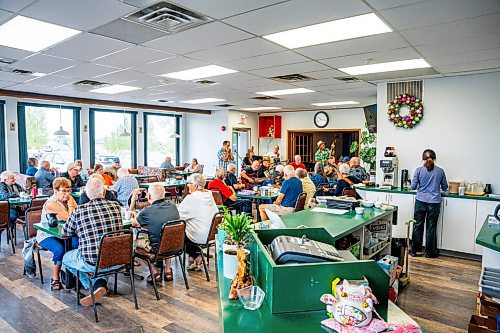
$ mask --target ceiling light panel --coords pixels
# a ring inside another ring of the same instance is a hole
[[[396,71],[414,69],[431,67],[425,60],[421,59],[409,59],[411,60],[406,60],[389,62],[373,64],[358,66],[339,68],[339,70],[346,73],[350,75],[359,75],[376,73]]]
[[[238,72],[238,71],[223,67],[215,65],[210,65],[177,72],[169,73],[160,76],[182,80],[193,80],[210,77],[234,73]]]
[[[180,101],[181,103],[192,104],[202,104],[218,102],[225,101],[225,99],[213,98],[201,98],[203,99],[198,99],[190,100]]]
[[[98,88],[96,89],[90,90],[90,92],[106,94],[114,94],[132,91],[136,90],[141,89],[141,88],[130,86],[116,84],[118,85],[113,85],[105,87]]]
[[[265,38],[278,44],[291,49],[333,42],[367,36],[390,32],[392,31],[383,21],[378,18],[375,14],[371,13],[318,24],[308,26],[285,31],[263,36]]]
[[[17,16],[0,26],[0,45],[33,52],[37,52],[60,42],[80,33],[80,31],[41,21],[21,16]]]
[[[359,102],[353,101],[339,101],[335,102],[329,102],[317,103],[313,103],[310,105],[319,106],[335,106],[348,105],[352,105],[359,104]]]
[[[275,110],[279,110],[282,108],[278,107],[248,107],[246,108],[241,108],[238,110],[245,111],[260,111]]]
[[[296,94],[311,93],[316,91],[304,88],[291,88],[293,89],[287,89],[269,91],[257,92],[255,93],[268,96],[274,96],[287,95]]]

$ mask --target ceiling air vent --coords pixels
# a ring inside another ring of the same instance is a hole
[[[128,20],[141,24],[149,26],[153,28],[161,30],[169,34],[173,34],[211,21],[211,19],[205,16],[177,5],[164,1],[160,1],[155,4],[131,14],[123,19]]]
[[[393,100],[395,96],[402,94],[408,94],[416,97],[422,99],[423,97],[423,82],[421,79],[416,81],[409,81],[403,82],[387,83],[387,103]]]
[[[31,71],[23,70],[19,69],[16,69],[12,70],[12,74],[13,73],[20,75],[31,75],[34,73]]]
[[[273,77],[269,78],[269,79],[281,82],[288,83],[298,82],[315,80],[316,79],[300,74],[290,74],[288,75],[277,76]]]
[[[251,98],[251,99],[264,101],[274,100],[278,100],[280,99],[272,96],[259,96],[255,97]]]
[[[221,107],[231,107],[235,105],[229,104],[218,104],[220,105],[216,105],[214,106]]]
[[[221,83],[219,83],[214,81],[208,80],[200,80],[195,82],[200,84],[209,86],[210,85],[216,85]]]
[[[361,81],[361,80],[355,77],[337,77],[334,79],[348,83],[354,82],[358,82]]]
[[[73,83],[73,87],[75,90],[86,91],[109,85],[108,83],[90,80],[84,80]]]
[[[155,102],[166,103],[173,103],[173,101],[164,99],[159,99],[154,101],[157,101]]]
[[[11,64],[15,62],[17,60],[9,58],[5,57],[0,57],[0,64]]]

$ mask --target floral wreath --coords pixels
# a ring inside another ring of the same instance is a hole
[[[403,94],[395,97],[393,101],[391,101],[388,107],[388,120],[392,122],[396,127],[412,128],[418,124],[422,120],[423,116],[423,105],[420,99],[417,98],[408,94]],[[400,110],[402,106],[407,106],[411,112],[405,116],[399,114]]]

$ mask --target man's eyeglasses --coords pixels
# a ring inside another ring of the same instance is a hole
[[[58,192],[69,193],[71,192],[71,189],[59,189]]]

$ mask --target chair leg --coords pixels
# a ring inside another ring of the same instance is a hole
[[[135,286],[134,265],[133,261],[132,259],[132,263],[130,271],[130,280],[133,297],[134,299],[135,309],[138,309],[138,304],[136,295]]]
[[[117,294],[117,283],[118,273],[115,273],[114,289],[113,291],[116,296]]]
[[[80,286],[79,275],[79,271],[76,271],[75,281],[76,295],[77,305],[80,305]]]
[[[203,255],[203,251],[201,249],[200,254],[200,255],[202,259],[202,261],[204,268],[207,281],[210,282],[210,279],[207,265],[205,259]]]
[[[209,267],[210,259],[210,246],[207,246],[206,252],[207,262],[207,267]]]
[[[39,250],[35,251],[37,252],[37,259],[39,272],[40,276],[41,284],[44,284],[43,273],[42,269],[41,260],[40,252]]]
[[[9,227],[7,230],[7,236],[9,240],[10,238],[12,249],[13,254],[15,254],[15,245],[14,240],[12,234],[12,230],[9,230]]]
[[[16,224],[14,224],[12,228],[12,233],[14,241],[14,245],[17,246],[17,235]]]
[[[93,285],[92,278],[91,280],[89,276],[90,286],[90,293],[92,301],[94,313],[95,319],[96,324],[98,321],[97,307],[96,306],[94,294],[93,289]]]
[[[152,268],[151,263],[149,260],[147,260],[148,266],[149,267],[150,275],[152,279],[153,286],[155,294],[157,300],[161,300],[160,299],[157,289],[156,283],[156,279],[154,277]]]
[[[23,226],[23,232],[25,242],[27,239],[28,241],[27,228],[26,224],[25,223]]]
[[[186,272],[186,268],[184,264],[184,260],[179,260],[181,267],[182,272],[185,284],[186,289],[189,290],[189,285],[187,279]],[[185,253],[181,254],[184,258],[184,254]],[[178,256],[177,258],[179,258]]]

